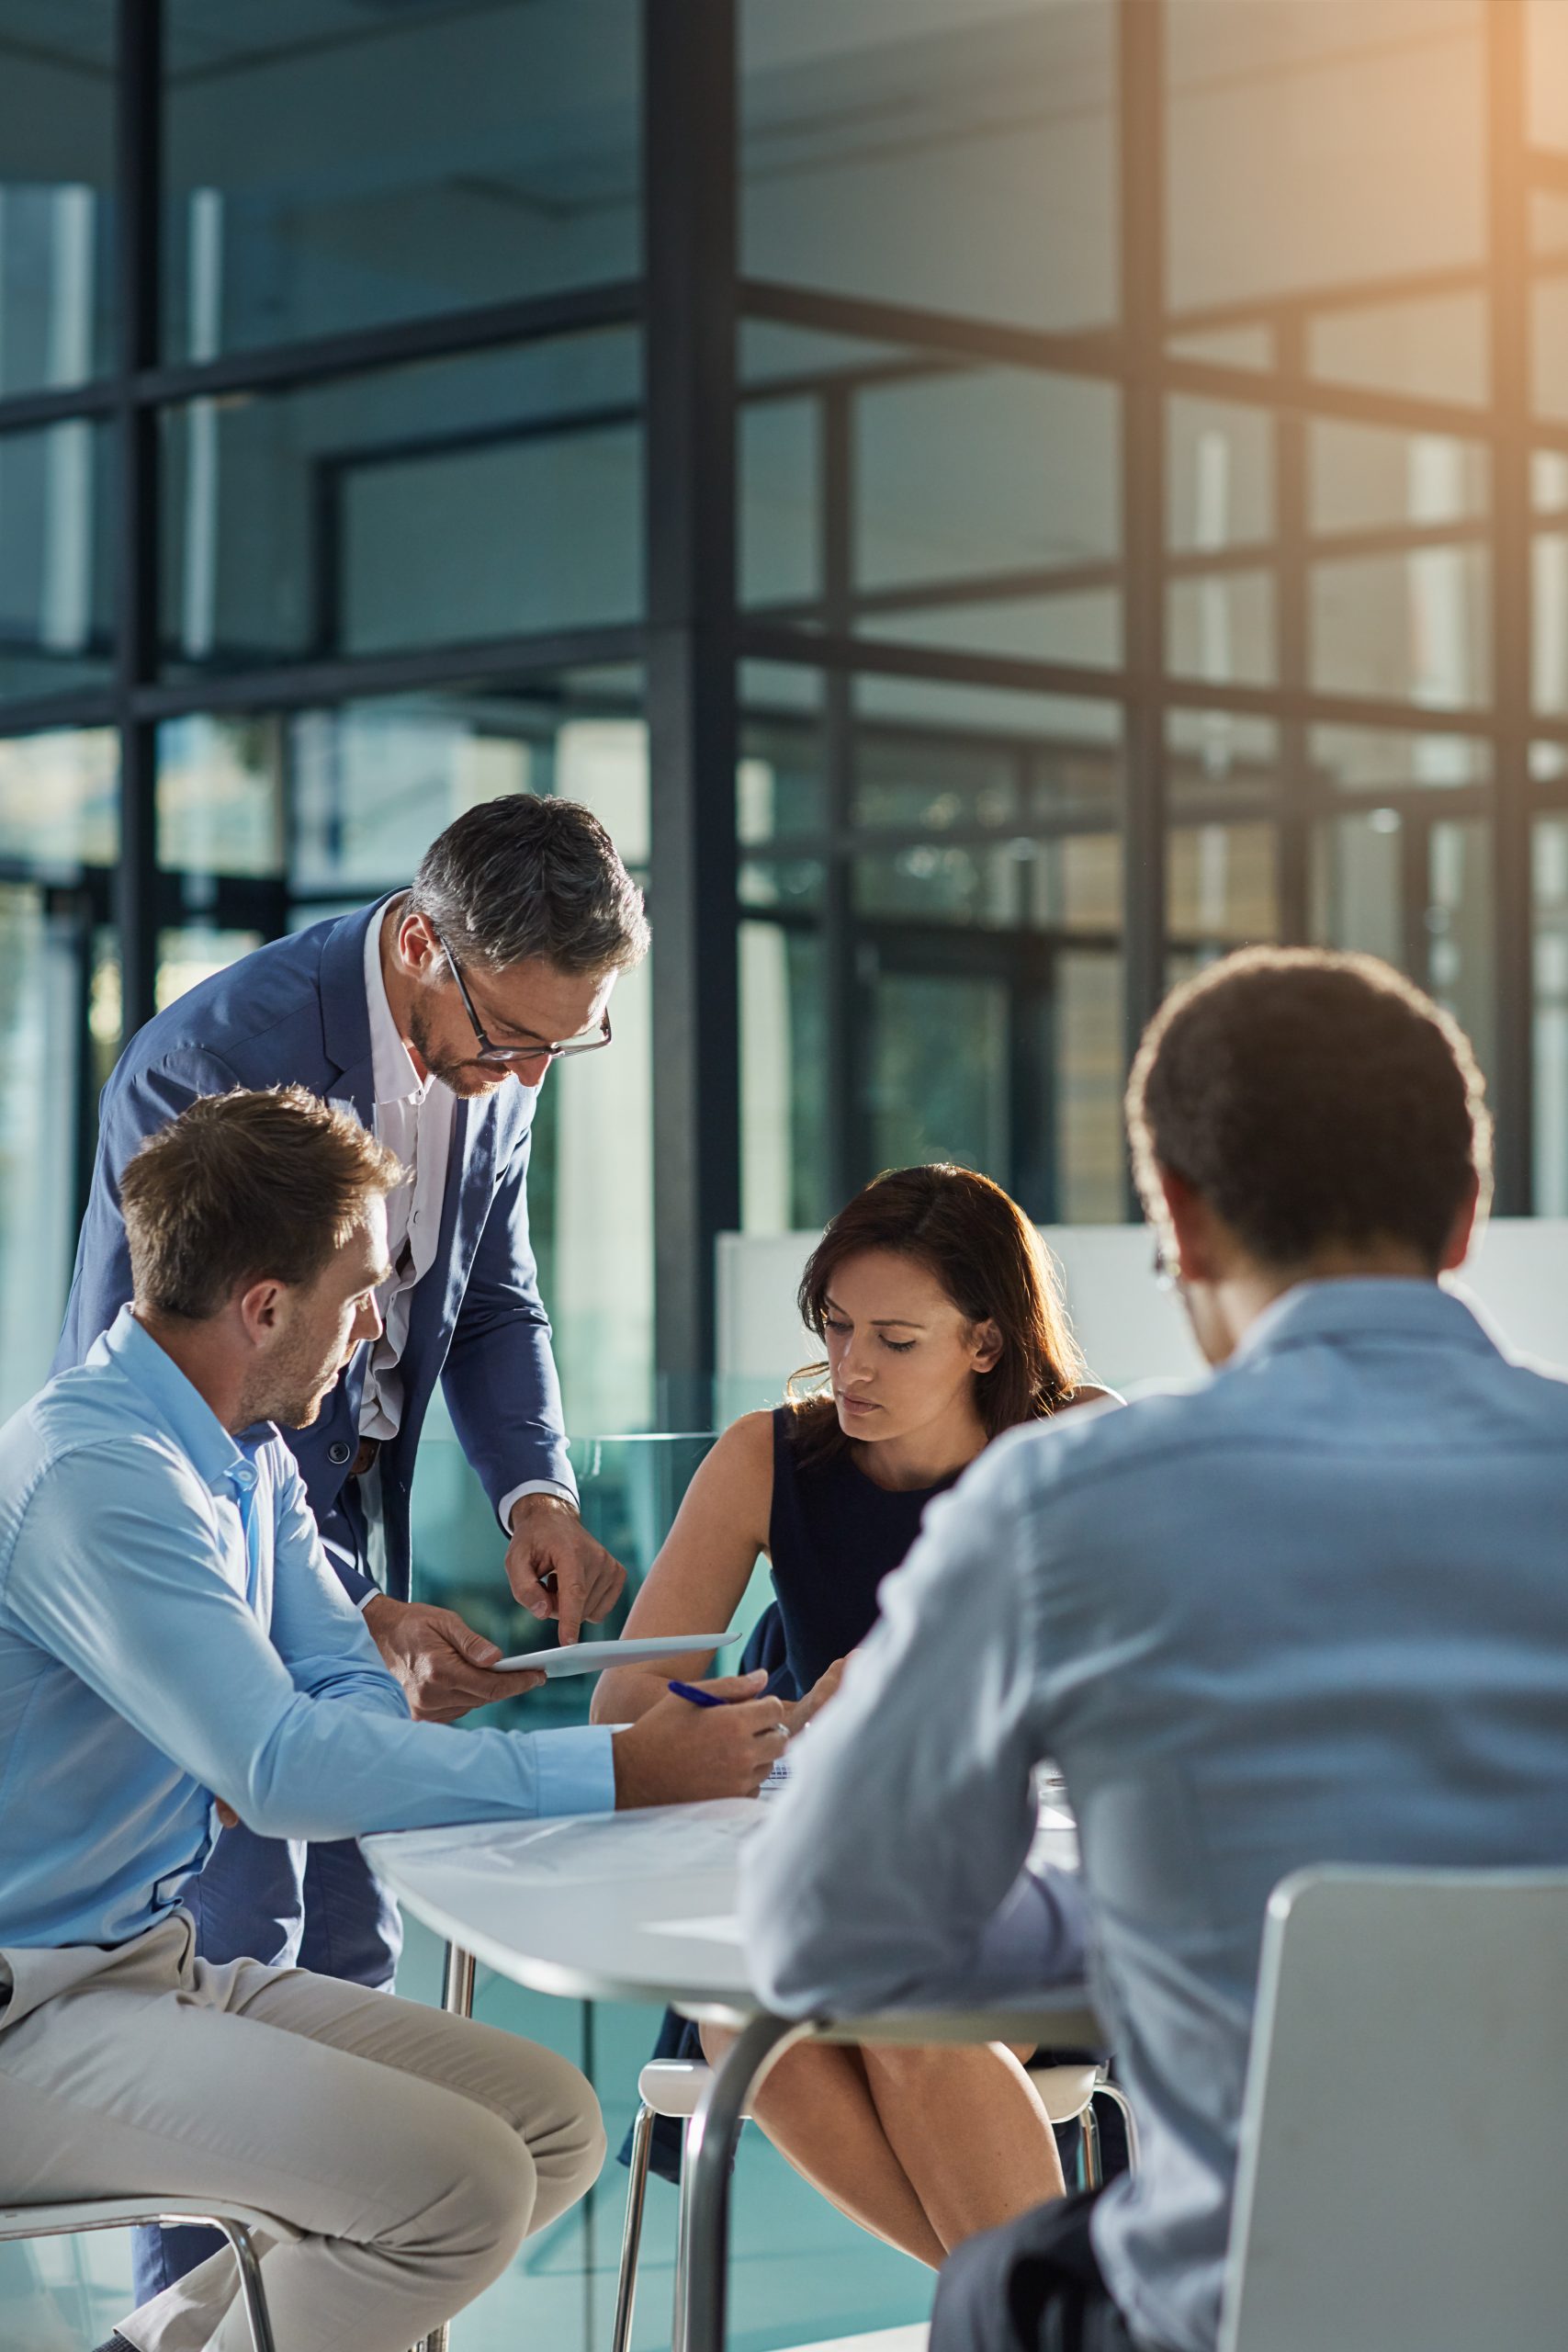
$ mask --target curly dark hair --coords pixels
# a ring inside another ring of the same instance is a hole
[[[976,1378],[976,1404],[988,1438],[1032,1419],[1048,1416],[1071,1398],[1086,1373],[1060,1295],[1054,1261],[1021,1209],[999,1185],[975,1171],[942,1162],[880,1173],[829,1223],[804,1270],[797,1296],[802,1321],[821,1339],[829,1295],[835,1272],[852,1256],[874,1250],[904,1255],[925,1265],[968,1322],[993,1321],[1002,1337],[1002,1352],[993,1368]],[[787,1396],[796,1414],[795,1440],[803,1458],[826,1460],[852,1442],[841,1430],[831,1397],[818,1393],[829,1371],[826,1363],[807,1367],[792,1378]]]
[[[1221,960],[1171,993],[1146,1029],[1130,1075],[1125,1107],[1136,1182],[1151,1222],[1160,1221],[1159,1168],[1190,1184],[1262,1263],[1280,1270],[1303,1266],[1325,1245],[1405,1244],[1436,1272],[1455,1221],[1474,1187],[1484,1208],[1491,1188],[1491,1125],[1483,1077],[1469,1041],[1453,1019],[1392,967],[1372,956],[1305,949],[1248,948]]]

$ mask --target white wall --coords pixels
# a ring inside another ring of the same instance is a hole
[[[1153,1282],[1151,1235],[1138,1225],[1041,1228],[1062,1266],[1066,1298],[1077,1334],[1095,1375],[1121,1389],[1146,1380],[1190,1377],[1201,1367],[1177,1298]],[[761,1236],[726,1235],[718,1241],[718,1354],[722,1418],[775,1396],[789,1373],[820,1354],[794,1312],[795,1289],[816,1234]],[[1463,1286],[1515,1351],[1568,1371],[1568,1219],[1498,1219],[1489,1227],[1468,1268]]]

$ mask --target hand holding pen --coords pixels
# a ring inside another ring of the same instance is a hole
[[[612,1744],[618,1809],[712,1798],[755,1795],[787,1744],[784,1707],[778,1700],[765,1696],[766,1670],[670,1686],[666,1695],[627,1727],[615,1733]]]

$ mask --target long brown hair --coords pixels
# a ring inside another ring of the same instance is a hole
[[[797,1301],[803,1322],[822,1339],[828,1295],[836,1270],[853,1255],[881,1250],[923,1263],[968,1322],[993,1322],[1002,1338],[1001,1354],[990,1371],[976,1376],[976,1405],[988,1439],[1032,1419],[1047,1417],[1072,1397],[1086,1371],[1063,1304],[1054,1262],[1020,1207],[1001,1187],[984,1176],[954,1165],[936,1163],[882,1172],[830,1220],[803,1271]],[[818,1393],[829,1368],[824,1361],[793,1375],[786,1393],[796,1416],[795,1439],[804,1458],[825,1460],[848,1445],[830,1396]]]

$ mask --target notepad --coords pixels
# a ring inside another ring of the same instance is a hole
[[[703,1633],[679,1636],[638,1637],[581,1643],[529,1652],[494,1661],[491,1670],[498,1673],[536,1670],[551,1679],[582,1673],[595,1673],[617,1666],[650,1661],[716,1649],[736,1637],[728,1633]]]

